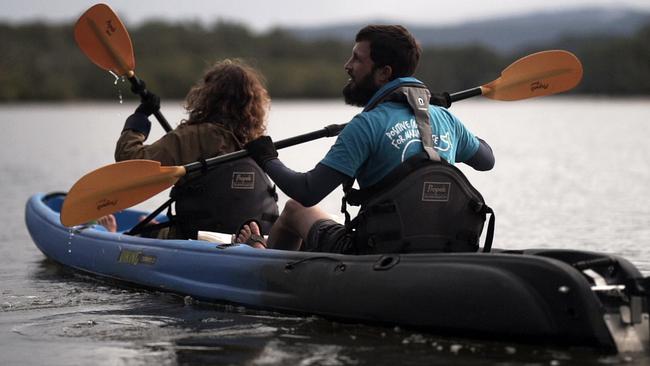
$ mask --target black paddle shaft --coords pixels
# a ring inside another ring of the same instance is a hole
[[[275,142],[274,145],[276,149],[282,149],[325,137],[332,137],[337,136],[346,124],[331,124],[319,130],[292,137]],[[228,162],[249,156],[248,150],[240,150],[234,152],[210,158],[202,162],[195,162],[185,165],[186,173],[187,174],[198,171],[202,169],[208,169],[215,165]]]
[[[319,130],[278,141],[274,143],[276,149],[280,149],[293,146],[325,137],[332,137],[337,136],[340,132],[347,124],[335,124],[329,125]],[[185,165],[186,174],[196,172],[202,169],[208,169],[215,165],[228,162],[249,156],[248,150],[240,150],[235,152],[230,153],[210,158],[204,161],[195,162]],[[467,90],[450,94],[445,93],[438,97],[443,103],[446,102],[450,105],[453,102],[462,100],[483,94],[480,86]],[[441,104],[437,103],[432,100],[432,104]]]
[[[450,102],[454,102],[470,98],[475,96],[479,96],[482,95],[482,91],[481,87],[476,87],[474,88],[468,89],[463,91],[457,92],[450,95]]]

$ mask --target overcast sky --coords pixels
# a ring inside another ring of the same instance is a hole
[[[105,0],[126,24],[136,24],[150,18],[160,18],[176,20],[192,19],[210,23],[218,18],[239,21],[256,30],[265,30],[273,26],[293,26],[316,25],[349,21],[358,21],[384,19],[413,24],[443,25],[473,20],[506,16],[542,10],[547,11],[558,11],[583,6],[628,7],[650,11],[650,0],[451,0],[413,0],[409,1],[391,0],[189,0]],[[38,19],[56,22],[76,20],[81,13],[98,1],[74,0],[1,0],[0,20],[4,21],[21,22]]]

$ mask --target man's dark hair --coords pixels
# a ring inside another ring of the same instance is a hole
[[[396,78],[412,76],[416,70],[421,52],[421,48],[407,29],[399,25],[368,25],[360,30],[357,34],[355,40],[356,42],[369,41],[371,53],[371,58],[374,63],[376,68],[387,65],[392,68],[392,73],[391,80]]]

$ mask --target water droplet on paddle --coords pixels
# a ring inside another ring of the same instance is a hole
[[[110,70],[107,71],[115,78],[114,85],[117,87],[118,91],[119,104],[123,104],[123,96],[121,90],[121,88],[119,88],[118,83],[119,81],[124,82],[126,80],[124,76],[119,76],[112,71]]]
[[[115,85],[117,85],[118,81],[119,81],[120,77],[111,70],[108,70],[109,73],[114,76],[115,79],[114,84]]]

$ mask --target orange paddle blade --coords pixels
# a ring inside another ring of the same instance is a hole
[[[531,54],[516,61],[505,69],[499,78],[481,87],[483,95],[492,99],[508,101],[517,100],[560,93],[574,88],[582,80],[583,71],[581,63],[575,55],[567,51],[559,50],[550,50]]]
[[[105,4],[96,4],[89,9],[78,19],[74,29],[74,36],[77,43],[81,49],[95,64],[104,69],[109,70],[119,76],[127,75],[135,69],[135,61],[131,39],[124,25],[111,8]]]
[[[159,162],[148,160],[129,160],[102,167],[87,174],[77,181],[70,190],[64,201],[61,213],[61,223],[66,226],[73,226],[82,224],[100,217],[135,205],[172,186],[181,177],[186,173],[184,166],[177,166],[161,167]]]

